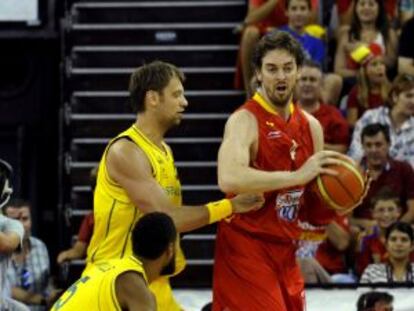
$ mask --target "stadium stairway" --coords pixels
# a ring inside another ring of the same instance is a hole
[[[62,64],[63,84],[61,133],[62,181],[64,190],[62,197],[62,212],[69,225],[67,229],[66,244],[73,240],[71,236],[76,234],[83,216],[91,210],[91,190],[88,173],[98,162],[108,140],[133,122],[135,117],[128,108],[128,79],[133,70],[140,65],[157,59],[172,62],[181,68],[187,77],[185,85],[189,105],[181,125],[170,132],[166,140],[173,150],[183,188],[183,200],[185,204],[197,204],[221,198],[221,194],[217,186],[216,159],[224,124],[230,112],[243,102],[243,92],[232,89],[239,38],[232,31],[244,17],[246,10],[245,0],[139,1],[126,0],[120,1],[81,1],[71,0],[67,5],[67,13],[62,22]],[[175,287],[211,287],[215,226],[209,226],[183,236],[182,245],[188,260],[188,266],[185,272],[172,280]],[[74,261],[70,268],[72,279],[77,277],[83,266],[83,261]]]

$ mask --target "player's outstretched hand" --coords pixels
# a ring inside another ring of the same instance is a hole
[[[240,194],[230,199],[232,203],[233,209],[233,213],[245,213],[253,210],[257,210],[261,208],[263,206],[264,202],[264,198],[263,194],[247,193],[243,194]]]

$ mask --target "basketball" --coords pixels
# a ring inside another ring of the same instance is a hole
[[[339,173],[337,176],[322,174],[317,177],[312,184],[311,188],[327,205],[330,208],[337,211],[346,211],[355,205],[361,198],[364,192],[365,182],[360,170],[350,161],[340,160],[341,164],[328,166]]]

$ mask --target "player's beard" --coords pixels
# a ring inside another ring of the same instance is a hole
[[[272,90],[268,88],[265,88],[265,89],[267,96],[271,102],[274,106],[282,108],[286,106],[289,102],[292,96],[293,90],[294,89],[287,88],[284,95],[283,96],[279,96],[275,93],[277,93],[277,90],[275,89]]]
[[[172,275],[175,271],[175,259],[176,257],[174,253],[174,255],[170,261],[167,265],[163,267],[160,273],[160,275]]]

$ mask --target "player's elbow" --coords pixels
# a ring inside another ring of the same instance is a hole
[[[232,194],[240,193],[240,189],[239,180],[236,174],[231,174],[227,172],[223,172],[220,174],[219,172],[218,179],[218,185],[221,191],[225,193],[234,193]]]

